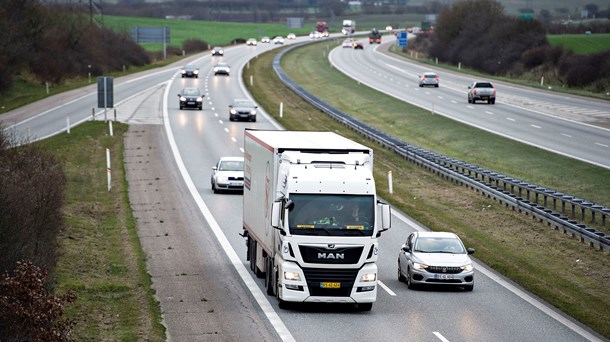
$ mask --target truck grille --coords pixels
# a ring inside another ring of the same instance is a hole
[[[306,281],[310,291],[310,295],[315,296],[325,296],[346,297],[350,296],[359,269],[327,269],[307,268],[303,268]],[[324,282],[340,283],[340,288],[322,288],[321,285]]]
[[[362,246],[354,247],[343,247],[331,249],[322,247],[306,246],[299,246],[299,249],[304,261],[307,263],[332,264],[357,264],[362,254],[363,248]]]
[[[436,266],[427,266],[426,270],[431,273],[435,273],[454,274],[461,273],[462,271],[461,267],[456,267]]]

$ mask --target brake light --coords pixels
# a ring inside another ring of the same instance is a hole
[[[477,91],[475,88],[473,91],[474,96],[475,94],[476,96]]]
[[[439,79],[437,75],[436,77],[436,81],[440,80]]]
[[[496,93],[496,90],[494,88],[493,92],[495,96]]]
[[[424,76],[426,75],[422,76],[422,80],[425,80],[426,77]]]

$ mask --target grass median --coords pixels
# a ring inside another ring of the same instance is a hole
[[[460,235],[467,245],[477,248],[477,258],[551,304],[608,338],[610,334],[607,318],[610,314],[610,299],[607,295],[610,289],[610,268],[608,254],[588,247],[577,240],[552,229],[528,216],[515,212],[484,196],[431,174],[403,160],[390,151],[375,145],[308,104],[281,83],[271,67],[276,52],[269,52],[252,61],[244,73],[244,81],[259,104],[287,129],[334,131],[375,149],[375,174],[378,193],[394,206],[435,231],[451,231]],[[599,189],[610,189],[610,175],[609,171],[549,153],[477,130],[402,102],[361,85],[330,67],[325,55],[339,42],[328,42],[297,49],[282,59],[282,66],[292,79],[309,91],[339,109],[404,141],[513,176],[605,203],[609,202],[610,192]],[[388,171],[392,171],[393,193],[388,192]],[[280,101],[283,106],[282,118],[279,115]]]
[[[66,306],[66,317],[75,318],[77,323],[73,330],[75,341],[165,341],[165,331],[161,323],[160,307],[154,298],[151,281],[146,269],[146,259],[139,242],[129,201],[123,163],[123,135],[129,126],[114,122],[112,137],[108,133],[108,125],[102,122],[87,122],[71,129],[71,134],[63,133],[36,143],[63,162],[67,180],[64,214],[65,218],[65,229],[60,237],[60,252],[56,273],[56,291],[63,293],[70,289],[77,295],[77,301]],[[112,172],[112,190],[107,190],[106,147],[110,149]]]

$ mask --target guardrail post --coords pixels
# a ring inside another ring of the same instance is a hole
[[[280,102],[280,118],[284,117],[283,116],[283,102]]]
[[[70,134],[70,120],[69,116],[66,116],[67,132],[67,134]]]
[[[388,179],[389,193],[392,194],[393,194],[393,190],[392,171],[388,171]]]

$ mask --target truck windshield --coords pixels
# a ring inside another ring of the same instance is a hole
[[[310,194],[291,194],[290,198],[295,206],[289,211],[288,218],[290,233],[294,235],[323,235],[346,236],[372,236],[375,222],[375,209],[374,196],[370,195]]]

